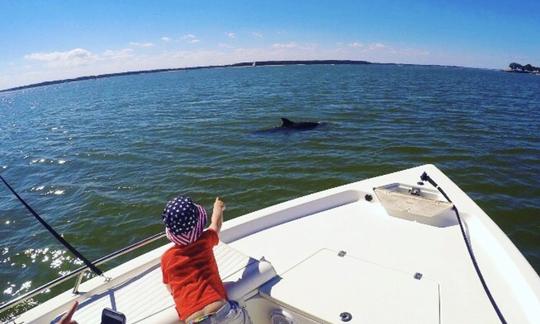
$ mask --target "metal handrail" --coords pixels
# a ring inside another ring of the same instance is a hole
[[[48,289],[57,286],[57,285],[75,277],[79,275],[74,287],[74,293],[78,293],[78,287],[82,279],[82,275],[90,268],[85,265],[69,273],[55,279],[35,289],[9,301],[0,305],[0,313],[5,311]],[[165,237],[165,233],[158,233],[140,241],[118,250],[100,258],[99,258],[92,262],[93,265],[97,265],[105,263],[118,257]]]

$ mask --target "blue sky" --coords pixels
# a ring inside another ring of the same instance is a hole
[[[497,0],[487,1],[254,1],[22,1],[0,0],[0,89],[36,82],[87,75],[145,69],[233,63],[243,61],[283,59],[354,59],[384,62],[455,65],[488,68],[504,68],[512,61],[540,66],[540,0],[508,1]]]

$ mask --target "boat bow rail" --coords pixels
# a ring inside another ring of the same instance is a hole
[[[85,275],[91,270],[89,266],[85,265],[81,267],[49,282],[31,291],[26,293],[0,305],[0,315],[12,308],[42,293],[46,292],[55,287],[69,280],[76,278],[74,286],[72,290],[73,294],[79,294],[79,288]],[[151,236],[140,241],[125,247],[100,258],[92,262],[95,266],[104,264],[121,256],[136,250],[156,241],[165,237],[165,233],[159,233]],[[101,279],[104,281],[110,280],[110,278],[105,276]],[[95,278],[99,280],[101,278]]]
[[[122,312],[130,323],[178,323],[178,316],[174,306],[174,301],[163,284],[160,263],[161,256],[166,249],[170,248],[173,244],[167,244],[131,260],[105,273],[109,279],[105,281],[100,277],[96,277],[81,284],[79,292],[67,291],[28,311],[12,321],[14,323],[57,323],[62,315],[75,300],[79,301],[79,306],[73,318],[80,323],[100,323],[101,311],[106,307]],[[214,253],[221,277],[227,290],[229,297],[240,302],[246,298],[256,293],[258,288],[276,275],[272,266],[267,260],[257,260],[244,255],[221,241],[214,249]]]

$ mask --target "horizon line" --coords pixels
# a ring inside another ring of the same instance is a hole
[[[331,60],[279,60],[257,61],[251,61],[228,64],[216,65],[211,65],[184,67],[155,69],[126,71],[94,75],[83,76],[72,78],[52,80],[35,83],[3,89],[0,89],[0,93],[5,92],[21,90],[57,84],[66,83],[96,79],[115,77],[129,75],[157,73],[190,70],[234,67],[265,66],[288,65],[328,65],[332,64],[345,65],[396,65],[419,66],[432,66],[445,67],[499,70],[495,69],[474,67],[469,67],[454,65],[428,64],[402,63],[393,63],[372,62],[361,60]]]

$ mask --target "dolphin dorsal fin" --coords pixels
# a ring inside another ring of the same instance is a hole
[[[284,127],[291,127],[294,123],[290,120],[286,118],[281,118],[282,124],[281,126]]]

